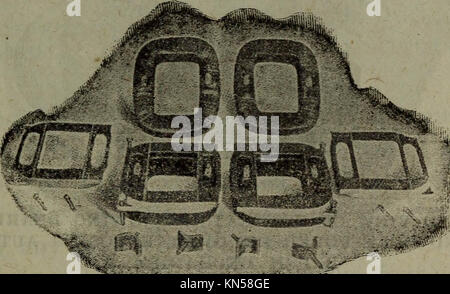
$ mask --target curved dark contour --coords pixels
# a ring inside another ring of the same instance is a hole
[[[234,214],[244,221],[248,223],[256,226],[265,227],[277,228],[298,227],[309,227],[322,224],[325,220],[325,217],[320,217],[300,219],[263,219],[250,216],[244,213],[238,212],[234,210]]]
[[[125,212],[126,217],[134,221],[147,224],[160,225],[194,225],[206,222],[208,220],[214,215],[217,210],[218,206],[208,211],[203,212],[199,213],[179,213],[175,214],[169,213],[156,213],[134,212]]]

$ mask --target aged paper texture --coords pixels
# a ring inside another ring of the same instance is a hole
[[[450,273],[449,200],[449,131],[450,25],[448,0],[362,0],[227,0],[178,1],[60,0],[3,0],[0,7],[0,132],[3,137],[1,148],[0,221],[0,273],[211,273]]]

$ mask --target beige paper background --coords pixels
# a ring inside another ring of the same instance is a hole
[[[325,25],[333,29],[339,44],[348,55],[353,76],[358,87],[374,86],[399,106],[419,111],[429,116],[445,127],[450,127],[450,49],[450,2],[446,0],[382,0],[382,17],[368,17],[365,10],[370,0],[184,0],[213,18],[219,18],[235,9],[245,7],[256,8],[276,18],[286,17],[300,11],[311,12],[322,18]],[[14,121],[25,114],[38,108],[46,111],[68,98],[90,77],[130,25],[146,15],[158,4],[165,1],[141,0],[81,0],[82,12],[81,17],[69,17],[65,13],[69,0],[1,0],[0,7],[0,132],[2,135]],[[68,252],[62,241],[45,232],[21,213],[1,180],[0,187],[0,273],[66,273],[66,256]],[[402,254],[382,258],[382,273],[450,273],[450,234],[431,245]],[[339,267],[334,273],[365,273],[368,263],[364,257]],[[92,270],[82,267],[82,273],[96,273]]]

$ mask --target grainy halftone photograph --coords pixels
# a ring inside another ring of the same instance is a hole
[[[449,132],[450,25],[448,0],[388,0],[278,0],[130,1],[108,0],[3,0],[0,9],[0,126],[1,140],[0,229],[0,273],[39,274],[343,274],[450,273],[449,200],[450,159]]]

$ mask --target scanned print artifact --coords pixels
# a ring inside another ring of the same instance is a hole
[[[328,273],[353,260],[373,254],[379,257],[405,253],[438,241],[446,235],[449,216],[448,195],[450,154],[448,128],[437,124],[427,115],[398,106],[376,88],[362,88],[356,84],[348,58],[325,19],[306,11],[291,11],[290,17],[276,18],[253,8],[237,8],[217,19],[204,13],[193,4],[171,1],[156,3],[144,18],[132,23],[89,80],[62,104],[47,110],[36,109],[17,119],[4,133],[1,148],[1,171],[7,191],[1,198],[12,197],[20,211],[51,238],[60,238],[74,258],[79,258],[85,267],[103,273]],[[65,1],[67,17],[82,18],[85,1]],[[384,1],[366,1],[367,11],[361,11],[368,18],[383,14]],[[251,6],[243,0],[241,7]]]

